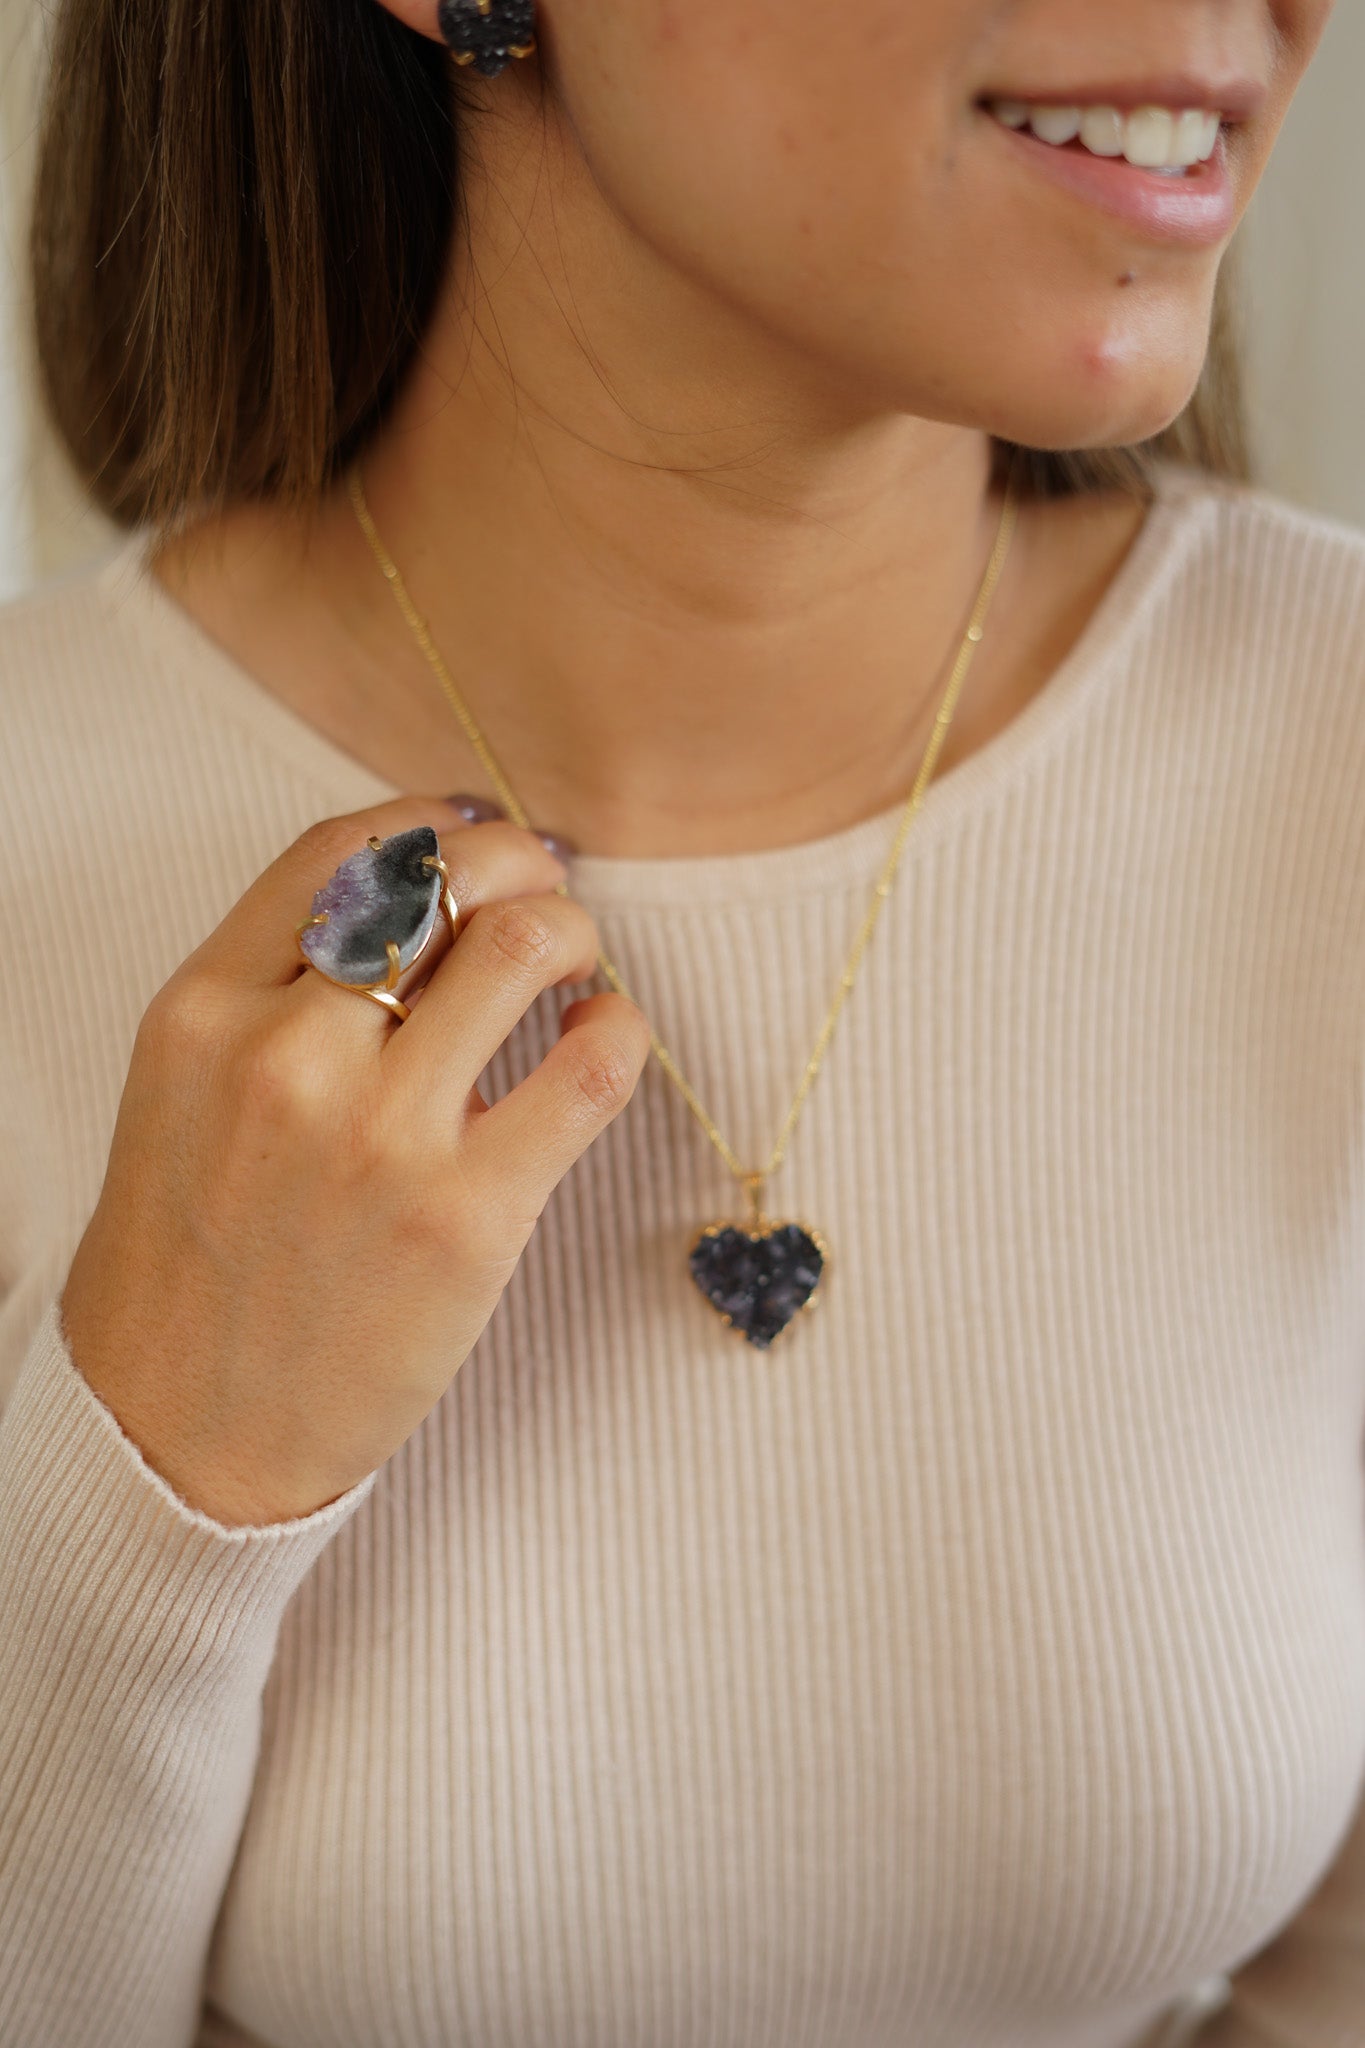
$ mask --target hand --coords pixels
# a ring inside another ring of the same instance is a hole
[[[543,989],[591,976],[599,944],[589,913],[556,890],[565,870],[535,835],[502,821],[465,825],[449,801],[408,797],[312,825],[269,867],[155,996],[139,1023],[101,1194],[67,1276],[60,1311],[75,1364],[145,1456],[185,1501],[224,1523],[263,1523],[311,1513],[384,1463],[434,1407],[485,1326],[556,1183],[629,1099],[649,1053],[648,1025],[636,1006],[616,993],[593,994],[565,1009],[561,1037],[536,1069],[492,1107],[474,1085],[496,1050]],[[372,833],[383,838],[424,822],[435,826],[462,916],[457,942],[436,938],[396,986],[412,1013],[404,1023],[305,965],[294,935],[314,892]]]

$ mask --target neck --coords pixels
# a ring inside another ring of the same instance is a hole
[[[812,816],[830,824],[892,803],[917,765],[994,538],[1001,505],[987,487],[988,447],[974,438],[907,432],[901,421],[786,451],[784,467],[708,436],[687,471],[668,466],[635,435],[627,453],[531,421],[512,428],[488,407],[457,399],[442,407],[439,429],[405,443],[400,422],[363,466],[371,513],[466,702],[527,809],[604,852],[641,839],[640,821],[651,818],[659,845],[718,844],[735,818],[741,836],[808,836]],[[368,584],[346,583],[354,631],[391,661],[398,648],[415,681],[446,704],[373,567]]]
[[[985,433],[851,400],[822,367],[742,320],[691,274],[646,247],[566,167],[548,177],[515,112],[490,121],[466,168],[471,248],[457,248],[417,360],[362,466],[371,512],[473,715],[535,822],[601,854],[721,853],[821,836],[898,802],[917,772],[995,535],[1001,506]],[[261,514],[233,566],[236,651],[260,674],[277,664],[295,707],[404,787],[490,791],[449,705],[406,628],[339,487],[324,501],[294,549],[275,514]],[[1023,517],[937,771],[970,746],[1005,673],[992,640],[1022,648],[1028,526]],[[187,573],[170,561],[159,573],[184,596]]]

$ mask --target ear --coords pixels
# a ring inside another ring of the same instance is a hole
[[[442,41],[437,25],[437,0],[377,0],[377,3],[408,28],[432,40]]]

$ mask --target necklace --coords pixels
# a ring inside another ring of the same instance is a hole
[[[651,1050],[744,1193],[747,1211],[744,1220],[724,1219],[704,1225],[688,1249],[688,1269],[699,1291],[726,1323],[752,1345],[766,1351],[798,1313],[815,1305],[830,1260],[829,1247],[816,1229],[804,1223],[765,1215],[762,1204],[763,1186],[783,1162],[792,1131],[824,1057],[898,867],[911,824],[933,770],[1004,563],[1017,516],[1016,455],[1012,453],[998,532],[919,770],[820,1032],[768,1160],[758,1170],[745,1165],[714,1123],[668,1049],[651,1026]],[[530,821],[460,693],[377,530],[364,493],[358,466],[352,465],[346,481],[356,518],[405,620],[513,823],[529,830]],[[597,965],[611,988],[634,1001],[621,975],[603,952]]]

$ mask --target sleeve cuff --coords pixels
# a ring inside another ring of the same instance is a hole
[[[209,1654],[235,1641],[269,1654],[283,1608],[321,1552],[372,1491],[376,1472],[308,1516],[262,1525],[226,1526],[182,1500],[150,1465],[76,1367],[62,1330],[58,1298],[52,1299],[38,1324],[0,1423],[0,1551],[9,1550],[8,1574],[26,1579],[42,1610],[58,1610],[96,1638],[115,1633],[120,1662],[127,1656],[132,1634],[158,1662],[157,1647],[167,1629]]]

